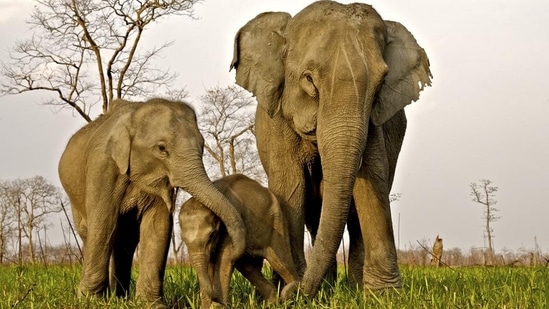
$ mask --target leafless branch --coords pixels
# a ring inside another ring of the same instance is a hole
[[[65,206],[63,202],[61,200],[60,204],[64,214],[69,226],[69,228],[76,242],[76,244],[80,254],[79,257],[79,262],[82,263],[82,261],[83,253],[74,228],[71,222],[72,222],[68,214]]]

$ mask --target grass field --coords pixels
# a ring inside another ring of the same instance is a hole
[[[344,283],[338,281],[333,288],[325,284],[317,297],[311,301],[297,295],[290,303],[267,306],[260,303],[251,286],[239,274],[235,274],[231,288],[231,307],[236,308],[331,308],[488,308],[549,308],[549,268],[501,267],[486,268],[482,267],[453,269],[447,268],[403,267],[401,269],[403,280],[402,289],[388,291],[382,294],[350,290]],[[76,287],[79,280],[80,268],[75,266],[1,266],[0,271],[0,308],[141,308],[141,304],[132,299],[128,300],[114,298],[104,299],[96,298],[78,299],[76,295]],[[198,283],[193,271],[186,267],[169,267],[166,273],[165,284],[166,300],[172,308],[199,308]]]

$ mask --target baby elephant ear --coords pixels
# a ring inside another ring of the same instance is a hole
[[[384,59],[389,69],[372,110],[372,121],[375,126],[380,125],[384,123],[398,111],[410,103],[419,99],[419,92],[423,90],[426,85],[430,87],[432,77],[429,66],[429,60],[423,48],[420,47],[411,33],[401,24],[397,22],[385,21],[387,32],[387,39],[384,54]]]
[[[287,24],[291,17],[288,13],[280,12],[267,12],[259,15],[250,21],[238,31],[235,38],[233,59],[230,67],[236,69],[236,83],[251,92],[256,96],[259,104],[271,117],[276,113],[279,107],[279,103],[283,88],[284,76],[284,63],[283,58],[285,42],[284,33]]]
[[[131,136],[128,129],[128,124],[130,119],[130,115],[126,115],[117,120],[115,125],[112,129],[108,137],[106,149],[106,153],[115,161],[118,167],[121,174],[126,174],[129,169],[130,160],[131,140]]]

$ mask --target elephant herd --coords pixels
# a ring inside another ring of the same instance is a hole
[[[405,106],[418,99],[420,91],[431,82],[429,60],[410,32],[398,22],[384,21],[370,5],[358,3],[345,5],[332,1],[319,1],[311,4],[293,17],[284,12],[265,12],[249,21],[236,33],[231,68],[236,70],[236,83],[251,92],[258,101],[255,121],[257,148],[268,179],[268,190],[244,175],[234,175],[212,182],[206,174],[202,160],[204,140],[198,128],[196,114],[187,104],[156,98],[140,104],[116,99],[107,113],[77,131],[69,141],[59,163],[59,177],[71,202],[76,228],[84,243],[84,258],[79,290],[82,295],[103,295],[110,292],[122,297],[129,293],[132,260],[138,243],[140,270],[136,286],[136,296],[157,307],[163,307],[163,280],[172,229],[176,187],[191,193],[192,198],[183,205],[179,214],[182,236],[199,279],[202,308],[215,303],[227,304],[230,277],[235,266],[253,284],[267,302],[286,297],[298,289],[306,296],[313,297],[333,264],[346,224],[349,231],[349,284],[373,290],[400,286],[401,280],[397,262],[389,201],[389,196],[406,127]],[[264,257],[285,283],[279,296],[277,288],[260,273]],[[312,250],[306,262],[304,253],[305,226],[314,238]]]

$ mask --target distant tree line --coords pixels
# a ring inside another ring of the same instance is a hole
[[[68,204],[61,190],[41,176],[36,176],[31,178],[10,180],[0,180],[0,264],[14,264],[29,263],[52,264],[60,263],[67,264],[81,263],[81,249],[78,244],[78,239],[72,228],[72,218]],[[484,248],[473,248],[466,250],[455,248],[445,249],[441,259],[442,266],[501,265],[524,266],[547,266],[549,262],[549,256],[545,255],[536,243],[536,247],[532,249],[521,249],[517,251],[504,250],[500,252],[494,252],[493,257],[489,256],[490,252]],[[426,240],[422,240],[415,244],[410,244],[397,252],[400,265],[410,265],[425,266],[430,265],[433,257],[429,249],[433,245]],[[174,234],[170,259],[171,264],[189,262],[177,231]],[[52,225],[57,225],[61,226],[63,241],[54,245],[51,244]],[[342,265],[346,256],[346,252],[340,251],[337,259]]]
[[[0,263],[13,262],[21,263],[26,262],[33,263],[64,259],[58,256],[63,250],[50,246],[48,239],[48,232],[54,223],[52,219],[53,215],[63,212],[64,196],[60,189],[41,176],[36,176],[31,178],[10,180],[0,180]],[[68,247],[72,248],[70,239],[65,239]],[[66,225],[68,221],[62,219],[61,226]],[[57,256],[52,259],[51,255]],[[69,260],[75,256],[70,256]]]
[[[472,247],[466,250],[455,248],[444,249],[444,253],[441,258],[441,267],[468,266],[485,266],[489,265],[494,266],[549,266],[549,256],[536,244],[535,248],[531,249],[523,248],[513,251],[505,249],[501,252],[494,252],[493,256],[493,260],[486,248],[482,247]],[[425,266],[432,265],[433,255],[425,248],[431,248],[433,244],[426,240],[422,240],[415,244],[411,244],[404,249],[397,252],[399,263],[404,265],[421,266]]]
[[[40,175],[28,179],[0,180],[0,264],[40,263],[44,264],[61,263],[73,264],[81,261],[82,248],[79,247],[79,239],[73,228],[70,206],[61,189],[57,187]],[[212,179],[235,173],[244,173],[254,176],[257,180],[265,182],[257,154],[254,150],[255,138],[250,120],[255,101],[239,89],[231,86],[226,88],[215,87],[209,90],[202,98],[203,107],[200,112],[205,120],[202,124],[201,129],[206,141],[205,162]],[[492,246],[464,250],[457,248],[444,249],[442,254],[442,239],[437,236],[433,245],[424,239],[397,252],[400,264],[426,266],[433,263],[442,266],[491,265],[535,266],[547,265],[549,261],[537,244],[533,250],[522,249],[515,252],[510,251],[494,252]],[[498,190],[487,179],[476,186],[470,185],[473,201],[482,204],[485,209],[483,216],[487,231],[493,232],[490,224],[500,217],[493,216],[496,211],[494,193]],[[186,263],[188,259],[177,228],[179,224],[175,222],[169,263]],[[51,244],[51,233],[53,225],[58,225],[62,232],[62,243],[58,239],[55,245]],[[337,260],[343,264],[347,253],[341,250]],[[182,193],[176,205],[180,206],[189,196]],[[436,254],[437,240],[440,241],[440,252]],[[398,200],[400,194],[392,199]]]

